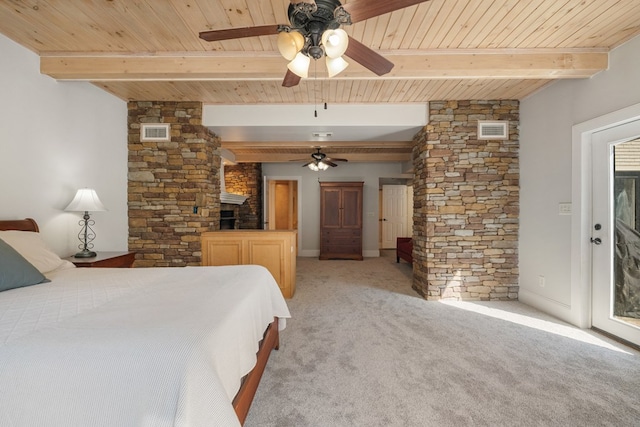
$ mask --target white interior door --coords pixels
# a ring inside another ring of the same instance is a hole
[[[396,237],[407,237],[407,186],[403,185],[383,185],[383,190],[382,201],[383,205],[382,228],[382,248],[396,248]]]
[[[635,236],[637,226],[635,221],[637,201],[635,194],[621,193],[620,178],[616,189],[616,172],[615,151],[623,152],[626,144],[640,136],[640,120],[592,134],[592,168],[593,172],[592,219],[592,326],[612,334],[630,342],[640,345],[640,278],[637,267],[633,263],[635,250],[640,260],[640,235]],[[640,172],[640,152],[633,162],[638,163],[634,168]],[[633,300],[637,300],[636,311]],[[628,219],[634,217],[633,221]]]

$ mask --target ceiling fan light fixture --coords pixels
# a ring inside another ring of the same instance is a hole
[[[316,161],[308,164],[308,168],[313,171],[315,172],[327,170],[329,167],[329,165],[321,161]]]
[[[308,78],[308,72],[310,64],[311,59],[307,56],[302,53],[303,52],[298,52],[293,60],[287,66],[289,70],[298,76],[302,78]]]
[[[326,65],[329,77],[331,78],[343,71],[348,67],[349,63],[345,61],[342,57],[332,58],[326,56]]]
[[[323,32],[322,37],[322,42],[326,56],[333,59],[340,57],[346,52],[349,40],[348,35],[345,30],[339,28],[335,29],[329,29]]]
[[[277,42],[277,46],[280,53],[284,58],[290,61],[294,59],[304,46],[305,42],[304,36],[300,32],[296,31],[281,31],[278,35]]]

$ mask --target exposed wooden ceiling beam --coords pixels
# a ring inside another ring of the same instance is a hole
[[[328,151],[340,149],[405,149],[410,151],[413,145],[413,141],[321,141],[316,141],[223,141],[221,143],[221,147],[224,148],[238,150],[248,150],[253,149],[260,150],[266,147],[276,147],[288,150],[295,149],[299,149],[303,152],[315,147],[320,147]]]
[[[85,54],[41,54],[41,72],[58,80],[102,81],[205,80],[282,80],[287,61],[273,53],[255,53],[214,52],[205,54],[111,55]],[[546,49],[501,50],[391,51],[381,53],[396,65],[384,78],[413,79],[461,78],[466,79],[493,78],[544,79],[575,78],[586,78],[608,68],[608,53],[598,50],[573,49],[556,51]],[[334,79],[379,78],[368,70],[351,60],[349,68]],[[318,77],[324,77],[324,67],[318,67]]]
[[[258,152],[247,153],[240,151],[234,151],[235,157],[234,161],[238,163],[266,163],[283,162],[298,161],[303,162],[311,159],[310,155],[301,154],[279,153],[256,153]],[[378,153],[373,152],[369,153],[344,153],[333,155],[327,153],[328,157],[335,157],[344,158],[351,162],[405,162],[411,160],[411,153]]]
[[[412,141],[283,141],[276,142],[252,141],[221,141],[221,147],[234,153],[234,161],[239,163],[252,162],[268,163],[275,162],[303,161],[309,160],[314,147],[322,147],[322,151],[330,157],[345,158],[352,162],[406,162],[411,160]]]

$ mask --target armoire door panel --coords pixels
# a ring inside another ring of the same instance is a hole
[[[341,210],[342,216],[342,228],[361,228],[362,224],[362,206],[361,208],[362,193],[360,189],[343,189],[343,205]]]
[[[341,193],[339,189],[328,189],[322,192],[322,200],[321,204],[322,208],[321,215],[321,222],[324,227],[333,227],[338,228],[341,226],[340,215],[340,201]]]

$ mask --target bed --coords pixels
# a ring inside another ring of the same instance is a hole
[[[34,220],[0,221],[0,286],[13,283],[14,288],[0,291],[0,424],[14,427],[39,425],[60,426],[242,426],[271,350],[279,346],[279,334],[290,315],[277,283],[263,266],[246,266],[163,268],[76,268],[44,247]],[[28,285],[15,287],[23,278]]]

